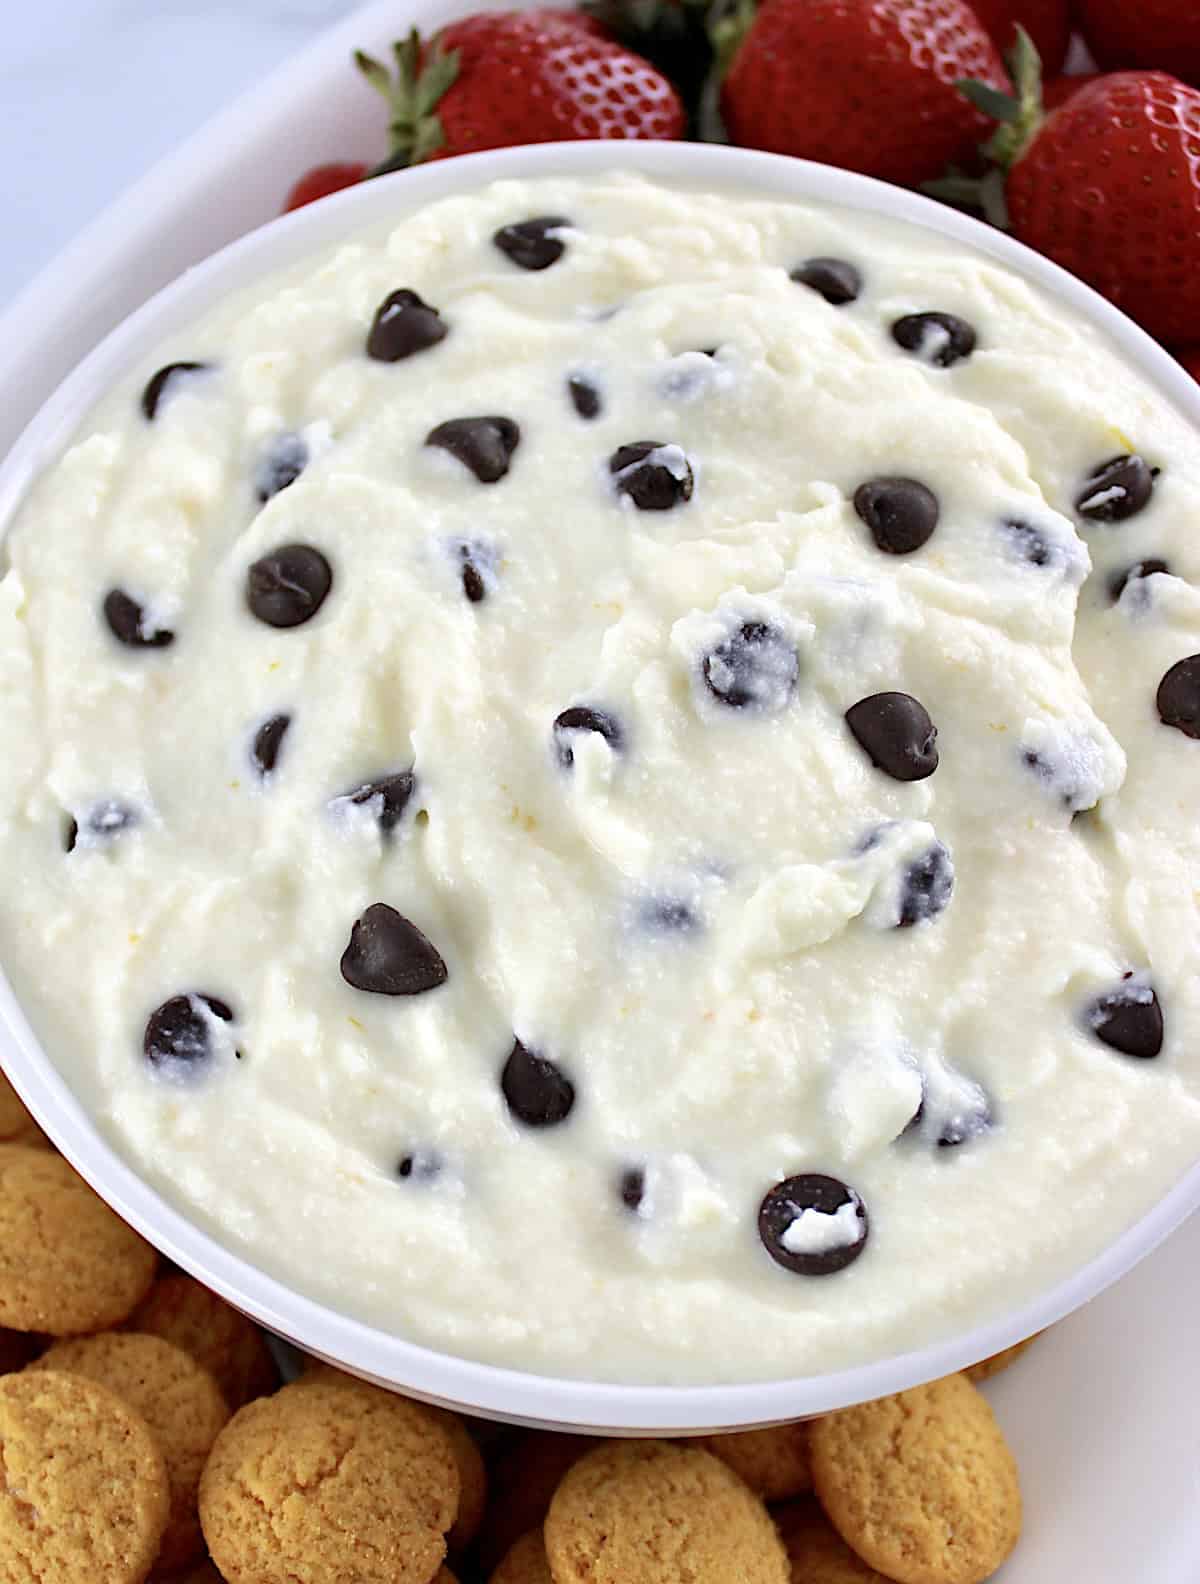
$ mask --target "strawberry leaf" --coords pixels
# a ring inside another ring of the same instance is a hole
[[[446,51],[439,39],[427,50],[416,28],[393,43],[394,74],[364,51],[355,51],[355,63],[373,88],[385,98],[389,108],[389,151],[385,159],[368,172],[369,177],[383,174],[426,160],[445,145],[444,127],[434,110],[457,78],[460,64],[459,51]]]
[[[955,85],[964,97],[977,108],[992,119],[1005,123],[1015,123],[1020,115],[1020,104],[1016,98],[981,81],[973,80],[958,80]]]

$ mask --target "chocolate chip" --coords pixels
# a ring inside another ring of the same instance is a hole
[[[638,919],[644,928],[654,933],[689,934],[698,930],[702,922],[695,911],[687,902],[678,898],[658,897],[649,899],[639,908]]]
[[[976,332],[972,325],[956,315],[935,311],[905,315],[892,324],[891,333],[895,343],[936,367],[947,368],[969,357],[976,347]]]
[[[793,644],[777,629],[763,621],[747,621],[703,658],[702,673],[707,688],[721,703],[732,708],[752,707],[775,713],[786,705],[794,691],[799,674],[799,657]]]
[[[504,226],[495,232],[492,239],[495,246],[521,269],[528,271],[542,271],[557,262],[567,249],[563,238],[548,234],[570,226],[570,221],[560,216],[542,216]]]
[[[463,590],[468,601],[475,603],[483,602],[486,596],[486,587],[481,574],[471,560],[464,556],[461,578]]]
[[[899,781],[912,782],[927,778],[937,769],[939,760],[936,744],[937,732],[925,708],[914,698],[902,692],[884,692],[862,699],[845,712],[845,719],[851,732],[877,769]]]
[[[123,590],[113,589],[106,595],[103,605],[103,612],[110,630],[120,643],[133,648],[163,648],[173,643],[175,636],[173,631],[157,627],[148,617],[143,607]]]
[[[1158,558],[1147,558],[1113,574],[1110,578],[1107,586],[1110,597],[1114,603],[1119,602],[1129,582],[1145,579],[1155,574],[1171,574],[1171,568],[1167,562]]]
[[[1020,520],[1009,520],[1002,524],[1019,557],[1035,566],[1042,567],[1050,564],[1054,557],[1053,547],[1042,531],[1031,524]]]
[[[376,815],[380,830],[385,834],[390,833],[400,821],[415,789],[416,779],[412,768],[378,778],[335,800],[335,803],[345,802],[355,806],[367,806],[379,799]]]
[[[434,346],[445,338],[449,329],[441,318],[438,310],[425,303],[415,291],[402,289],[391,293],[377,309],[366,342],[367,355],[378,362],[395,363]]]
[[[643,1202],[646,1186],[645,1171],[639,1167],[631,1167],[622,1171],[618,1181],[618,1194],[623,1205],[632,1212],[638,1212]]]
[[[602,736],[614,751],[620,751],[623,741],[623,734],[620,726],[613,716],[603,711],[585,706],[572,706],[561,712],[552,725],[558,762],[565,768],[570,768],[575,760],[570,739],[573,734],[579,732],[594,732]]]
[[[1075,502],[1075,510],[1087,520],[1099,522],[1116,522],[1132,517],[1144,509],[1151,499],[1158,470],[1151,469],[1138,454],[1120,454],[1095,467],[1086,480]]]
[[[228,1004],[218,998],[197,992],[174,996],[158,1007],[147,1021],[143,1042],[144,1055],[152,1066],[181,1064],[190,1068],[212,1056],[211,1017],[230,1023],[235,1015]]]
[[[294,483],[309,462],[308,446],[303,437],[295,433],[283,433],[275,438],[261,457],[255,469],[254,482],[257,499],[263,503]]]
[[[636,507],[645,511],[664,511],[691,499],[694,488],[694,475],[690,464],[680,447],[657,441],[643,441],[620,446],[609,458],[609,467],[618,493],[629,497]]]
[[[771,1188],[762,1201],[758,1214],[758,1231],[764,1247],[773,1260],[791,1272],[811,1276],[826,1276],[844,1269],[862,1254],[868,1240],[869,1226],[866,1209],[858,1193],[845,1183],[829,1175],[810,1173],[786,1178]],[[831,1247],[821,1247],[821,1222],[815,1223],[812,1249],[789,1248],[784,1240],[806,1211],[833,1218],[846,1204],[854,1207],[854,1224],[847,1239]]]
[[[993,1127],[994,1120],[990,1100],[984,1088],[973,1081],[964,1079],[955,1088],[954,1094],[937,1110],[933,1135],[937,1148],[955,1148],[979,1138]]]
[[[582,419],[591,420],[599,416],[602,410],[602,396],[596,385],[581,375],[571,375],[567,381],[568,392],[575,411]]]
[[[878,548],[886,553],[900,555],[914,553],[928,541],[938,524],[940,510],[937,498],[924,484],[910,478],[889,476],[866,481],[856,489],[853,499],[855,512],[869,529]]]
[[[496,483],[508,473],[511,459],[520,441],[520,428],[514,420],[500,416],[482,416],[447,420],[430,431],[425,440],[425,445],[446,450],[470,470],[482,484]]]
[[[398,1163],[396,1170],[400,1179],[421,1182],[428,1182],[440,1175],[443,1165],[442,1157],[435,1150],[417,1149],[404,1155]]]
[[[289,544],[272,551],[251,565],[247,575],[246,596],[249,609],[257,619],[277,629],[288,629],[304,624],[315,616],[329,593],[333,582],[332,568],[323,554],[311,546],[300,544]]]
[[[1157,689],[1156,702],[1160,718],[1165,725],[1176,728],[1192,739],[1200,739],[1200,653],[1183,658],[1174,664],[1164,675]]]
[[[512,1049],[501,1075],[501,1089],[510,1112],[518,1121],[533,1127],[551,1126],[563,1122],[571,1111],[575,1102],[575,1086],[557,1064],[528,1050],[519,1039],[515,1039]]]
[[[930,920],[945,909],[952,897],[954,882],[954,868],[947,849],[939,842],[908,866],[902,880],[900,899],[900,912],[896,927],[907,927]]]
[[[137,811],[114,799],[108,799],[97,804],[84,816],[83,835],[103,840],[110,839],[137,825],[140,819]],[[67,852],[75,850],[80,834],[80,826],[73,816],[64,830],[64,845]]]
[[[178,378],[189,374],[208,371],[211,365],[202,362],[182,361],[169,364],[159,369],[150,379],[142,392],[141,409],[147,421],[154,421],[163,397],[169,386],[176,382]]]
[[[816,291],[832,306],[842,306],[855,301],[861,293],[863,281],[861,273],[856,266],[848,261],[832,257],[817,256],[809,259],[791,273],[791,279]]]
[[[447,981],[448,971],[441,956],[417,926],[387,904],[376,903],[369,906],[352,927],[351,936],[340,962],[341,974],[348,984],[361,991],[392,996],[411,996],[431,991]]]
[[[1164,1035],[1164,1022],[1156,991],[1143,980],[1135,980],[1132,973],[1127,973],[1119,986],[1093,1000],[1086,1010],[1085,1018],[1089,1028],[1102,1043],[1123,1054],[1140,1059],[1152,1059],[1161,1053]]]
[[[271,717],[256,732],[252,746],[252,759],[260,774],[265,777],[275,769],[285,735],[291,723],[291,716],[284,714]]]

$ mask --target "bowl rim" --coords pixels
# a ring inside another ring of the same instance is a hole
[[[119,1214],[178,1265],[239,1309],[305,1350],[375,1381],[428,1401],[507,1421],[551,1428],[649,1434],[745,1428],[804,1417],[907,1388],[989,1356],[1058,1320],[1102,1291],[1153,1250],[1200,1204],[1200,1160],[1147,1212],[1083,1266],[1018,1308],[919,1348],[829,1373],[719,1385],[633,1385],[545,1375],[479,1362],[414,1343],[319,1303],[261,1270],[151,1188],[103,1137],[37,1040],[4,973],[0,969],[0,1059],[20,1097],[73,1166]],[[58,458],[98,398],[139,361],[227,294],[295,264],[354,233],[496,180],[633,172],[674,187],[721,188],[749,196],[831,204],[913,224],[999,262],[1089,321],[1190,421],[1200,428],[1200,387],[1150,336],[1080,280],[1001,232],[905,189],[806,160],[714,145],[596,141],[523,146],[438,161],[355,187],[273,221],[222,249],[156,293],[100,342],[46,400],[0,464],[0,541],[37,475]]]

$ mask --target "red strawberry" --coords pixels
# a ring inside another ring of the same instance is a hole
[[[1061,75],[1048,78],[1042,85],[1042,105],[1046,112],[1056,109],[1082,88],[1097,80],[1100,74],[1096,73],[1083,73],[1074,75]]]
[[[956,178],[929,187],[940,196],[980,203],[992,219],[1009,226],[1017,237],[1093,285],[1163,342],[1185,342],[1200,323],[1200,91],[1163,72],[1127,72],[1099,76],[1047,115],[1041,107],[1036,52],[1023,32],[1012,62],[1019,97],[998,96],[990,85],[965,84],[964,94],[1003,123],[983,150],[995,167],[979,184]]]
[[[957,80],[976,77],[1000,89],[1008,84],[998,52],[965,0],[764,0],[736,48],[721,93],[721,111],[733,143],[814,159],[904,184],[916,184],[953,161],[969,157],[985,123],[955,90]],[[718,50],[724,54],[731,42],[718,33]]]
[[[283,212],[294,210],[355,184],[364,178],[367,173],[367,165],[359,163],[331,163],[315,167],[306,172],[293,186],[288,193],[283,206]]]
[[[1071,26],[1067,0],[971,0],[972,8],[999,49],[1005,52],[1014,46],[1016,25],[1021,24],[1031,37],[1038,50],[1045,72],[1050,75],[1060,72],[1065,61],[1070,40]]]
[[[1196,381],[1200,383],[1200,345],[1195,345],[1173,348],[1174,355],[1184,368]]]
[[[1200,4],[1193,0],[1107,0],[1076,0],[1077,21],[1093,55],[1104,68],[1142,67],[1162,69],[1192,83],[1200,84]]]
[[[477,150],[548,141],[599,138],[678,138],[686,127],[683,106],[670,82],[646,61],[613,40],[601,24],[578,13],[538,9],[477,14],[450,25],[426,48],[415,31],[393,46],[397,74],[360,52],[356,60],[368,79],[389,101],[392,152],[381,170]]]

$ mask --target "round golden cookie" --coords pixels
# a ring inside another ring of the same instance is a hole
[[[544,1538],[541,1529],[535,1529],[518,1539],[490,1576],[489,1584],[554,1584],[547,1557]]]
[[[230,1414],[213,1378],[186,1353],[161,1338],[127,1331],[59,1341],[29,1369],[49,1369],[86,1377],[116,1393],[146,1421],[164,1453],[170,1491],[170,1512],[156,1564],[163,1571],[180,1568],[204,1552],[196,1505],[199,1480],[212,1445]]]
[[[690,1443],[701,1447],[720,1459],[737,1474],[765,1501],[772,1502],[793,1498],[813,1489],[807,1424],[802,1422],[762,1429],[701,1437]]]
[[[278,1371],[261,1332],[250,1320],[190,1276],[174,1273],[160,1277],[127,1321],[129,1329],[157,1335],[183,1349],[214,1377],[231,1411],[235,1411],[247,1401],[275,1390],[279,1384]]]
[[[814,1423],[811,1434],[815,1492],[830,1519],[850,1547],[880,1573],[903,1584],[980,1584],[1000,1566],[1016,1544],[1021,1529],[1021,1498],[1016,1464],[985,1398],[962,1374],[838,1412]]]
[[[100,1330],[123,1321],[151,1286],[158,1259],[155,1250],[127,1226],[56,1153],[17,1145],[0,1145],[0,1324],[21,1331],[43,1331],[57,1336]]]
[[[816,1501],[809,1498],[776,1510],[773,1515],[791,1566],[791,1584],[891,1584],[854,1553],[833,1528]]]
[[[487,1501],[487,1472],[481,1453],[461,1418],[451,1411],[425,1403],[416,1403],[443,1428],[450,1443],[458,1471],[460,1490],[458,1512],[453,1525],[446,1536],[450,1554],[458,1554],[465,1550],[478,1532]],[[385,1397],[391,1394],[378,1387],[321,1360],[309,1359],[299,1384],[328,1384],[371,1392],[382,1391]]]
[[[50,1143],[26,1108],[4,1074],[0,1071],[0,1143],[16,1143],[38,1148],[51,1149]]]
[[[736,1580],[740,1584],[789,1584],[790,1575],[783,1547],[764,1505],[726,1465],[699,1448],[657,1441],[611,1442],[585,1455],[567,1472],[554,1495],[544,1525],[545,1546],[554,1584],[696,1584],[697,1580]]]
[[[459,1497],[457,1469],[446,1433],[415,1404],[384,1392],[349,1390],[337,1385],[299,1383],[243,1406],[217,1438],[200,1484],[200,1517],[212,1559],[229,1584],[274,1584],[295,1578],[306,1584],[430,1584],[446,1554],[445,1534],[453,1522]]]
[[[111,1392],[91,1381],[47,1370],[3,1376],[0,1386],[0,1584],[28,1584],[32,1580],[64,1584],[141,1584],[154,1560],[168,1514],[168,1482],[162,1454],[146,1422]]]
[[[534,1528],[540,1530],[554,1493],[565,1474],[583,1455],[602,1444],[597,1438],[530,1430],[500,1448],[498,1460],[493,1463],[490,1476],[491,1497],[480,1530],[477,1549],[485,1571],[495,1568],[521,1536]]]
[[[1014,1361],[1025,1353],[1043,1333],[1039,1332],[1020,1342],[965,1369],[962,1373],[976,1385],[1007,1369]]]

